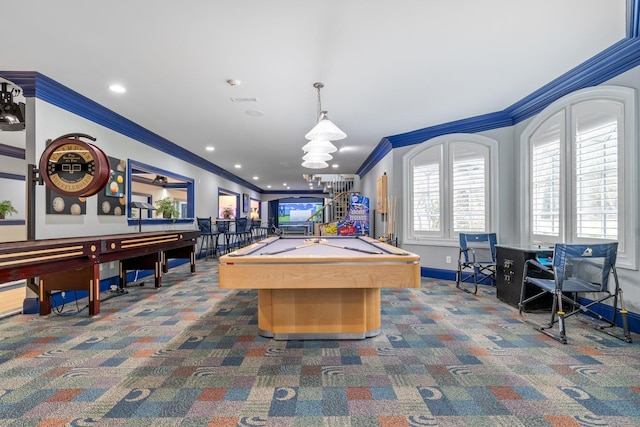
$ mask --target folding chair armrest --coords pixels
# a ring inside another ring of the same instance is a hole
[[[473,264],[476,264],[476,253],[474,249],[475,248],[468,248],[467,250],[471,252],[472,256],[472,260]]]
[[[534,266],[535,267],[539,270],[553,276],[553,270],[547,266],[546,266],[535,259],[530,259],[525,262],[525,263],[523,271],[523,275],[522,277],[526,279],[528,275],[528,270],[530,265]]]

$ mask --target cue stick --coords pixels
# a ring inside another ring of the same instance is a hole
[[[299,249],[310,246],[310,244],[304,244],[306,245],[302,245],[295,247],[291,247],[276,251],[270,252],[263,252],[259,254],[261,255],[273,255],[281,253]]]
[[[382,252],[376,251],[371,251],[363,249],[345,246],[338,245],[326,243],[319,243],[322,245],[329,246],[337,248],[349,250],[356,251],[369,254],[382,254]]]
[[[379,249],[389,254],[400,255],[409,255],[409,253],[407,252],[398,252],[389,250],[384,247],[379,247]],[[375,241],[377,240],[372,240],[372,244],[380,245],[385,244],[385,242]]]
[[[234,257],[236,257],[248,255],[252,254],[260,249],[265,245],[268,243],[266,242],[257,242],[254,244],[258,245],[258,246],[249,251],[240,254],[236,253],[230,253],[229,256]]]
[[[409,252],[400,252],[390,251],[389,249],[380,247],[380,250],[392,255],[409,255]],[[376,244],[380,244],[380,243],[384,244],[384,242],[370,242]]]

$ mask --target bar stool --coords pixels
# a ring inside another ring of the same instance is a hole
[[[235,226],[233,230],[229,229],[225,234],[226,242],[227,240],[228,252],[234,246],[240,247],[242,239],[246,231],[247,217],[240,218],[235,218]]]
[[[202,256],[202,253],[205,247],[205,241],[206,243],[206,251],[205,256],[210,250],[213,258],[214,258],[218,248],[218,240],[219,234],[218,230],[214,230],[212,226],[212,221],[211,217],[205,218],[201,217],[197,217],[197,224],[201,234],[201,242],[200,247],[199,256]]]
[[[230,221],[226,219],[217,218],[216,223],[216,227],[218,234],[219,235],[223,235],[224,237],[225,244],[224,249],[224,253],[227,253],[229,250],[229,235],[228,233],[230,226],[229,227]]]

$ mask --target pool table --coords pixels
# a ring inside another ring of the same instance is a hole
[[[219,258],[219,287],[223,289],[258,289],[258,327],[260,335],[278,340],[309,339],[362,339],[377,335],[381,332],[380,307],[380,288],[416,288],[420,286],[420,259],[417,255],[368,237],[360,236],[331,237],[305,236],[301,237],[270,237],[230,253]]]

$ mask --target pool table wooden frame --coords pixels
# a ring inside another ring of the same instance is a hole
[[[219,260],[219,287],[223,289],[258,289],[258,326],[260,335],[280,340],[301,339],[361,339],[377,335],[381,332],[380,303],[380,288],[420,288],[420,259],[417,255],[368,237],[329,237],[307,236],[298,238],[284,237],[271,237],[223,256]]]

